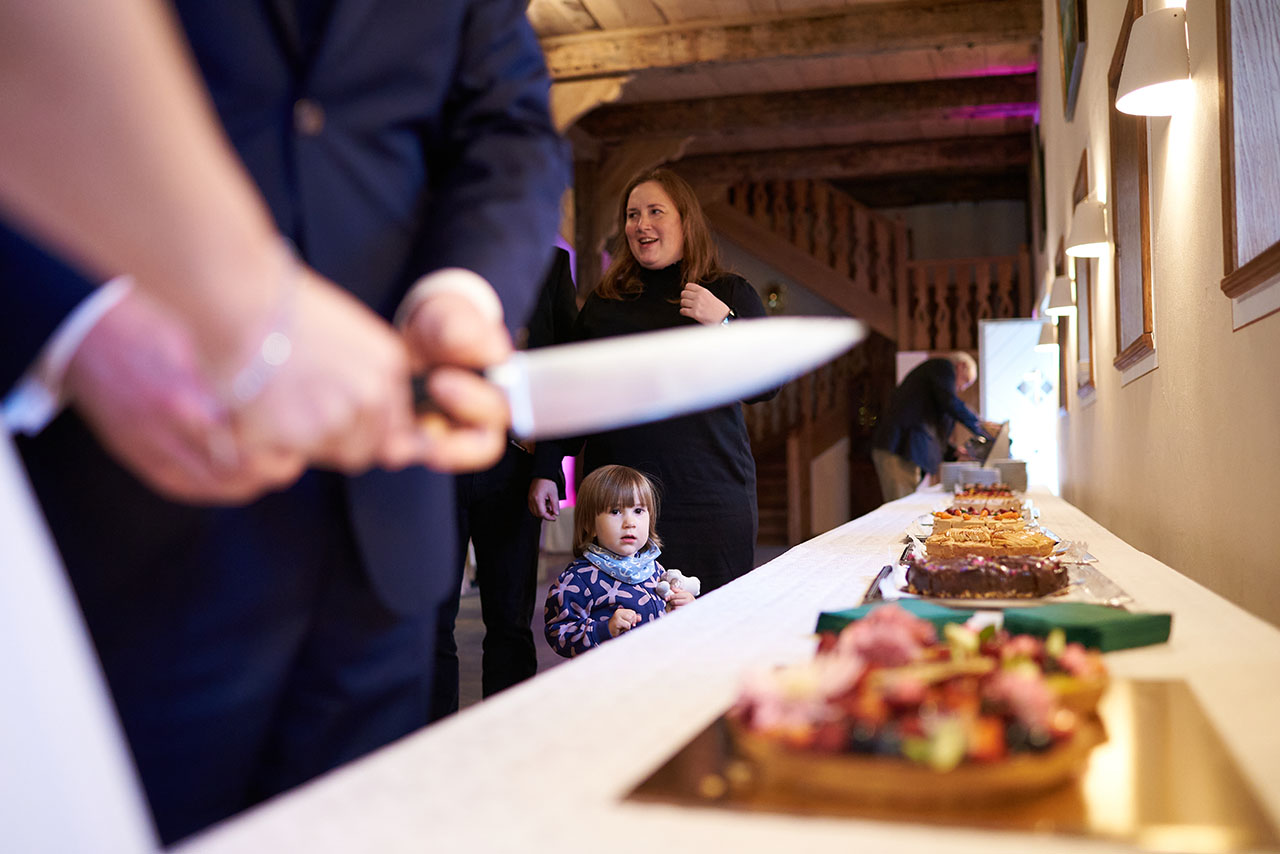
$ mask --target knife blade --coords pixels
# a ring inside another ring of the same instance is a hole
[[[720,406],[777,387],[850,349],[867,336],[866,326],[851,318],[783,317],[739,320],[727,325],[681,327],[514,352],[509,359],[484,371],[484,376],[506,395],[512,414],[512,432],[520,439],[535,440],[578,436],[660,420]],[[421,386],[415,383],[418,408],[423,409]]]

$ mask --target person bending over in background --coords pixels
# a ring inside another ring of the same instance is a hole
[[[925,475],[937,477],[942,460],[954,454],[949,438],[957,420],[978,435],[992,440],[999,426],[982,420],[957,396],[977,379],[977,367],[973,357],[962,351],[954,351],[942,357],[928,359],[910,371],[892,394],[887,412],[880,420],[873,436],[872,456],[885,502],[895,500],[914,492]]]

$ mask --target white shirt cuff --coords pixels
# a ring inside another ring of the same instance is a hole
[[[456,293],[468,298],[482,315],[496,323],[501,323],[504,315],[500,299],[488,281],[475,272],[462,268],[444,268],[422,276],[411,288],[396,311],[394,322],[397,327],[403,327],[415,309],[427,298],[438,293]]]
[[[120,276],[97,288],[59,324],[31,366],[3,401],[3,422],[11,432],[33,435],[41,431],[56,416],[63,406],[63,383],[68,365],[87,335],[105,314],[127,296],[134,286],[131,277]]]

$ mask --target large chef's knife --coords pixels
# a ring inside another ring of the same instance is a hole
[[[866,336],[864,324],[849,318],[767,318],[738,320],[728,325],[682,327],[516,352],[508,360],[487,370],[484,376],[506,393],[512,412],[512,433],[525,440],[577,436],[654,421],[719,406],[774,388],[848,350]]]

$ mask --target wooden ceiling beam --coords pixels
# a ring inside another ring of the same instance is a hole
[[[697,22],[654,27],[595,31],[543,38],[541,42],[553,81],[626,74],[655,69],[681,69],[710,63],[721,64],[777,59],[873,55],[909,50],[959,48],[1038,42],[1041,30],[1041,0],[969,0],[965,2],[939,2],[935,0],[903,0],[899,2],[866,4],[822,13],[731,22]]]
[[[1027,202],[1030,192],[1030,184],[1027,168],[1017,170],[993,173],[979,172],[888,177],[853,181],[832,181],[833,186],[871,208],[902,207],[927,204],[990,201],[994,200]]]
[[[736,133],[762,129],[821,129],[897,121],[981,117],[985,115],[1032,115],[1037,105],[1035,74],[1011,75],[739,95],[689,100],[601,106],[579,119],[579,126],[594,137],[605,140],[654,135]]]
[[[670,165],[692,183],[731,184],[746,181],[804,178],[835,180],[969,171],[996,172],[1029,165],[1030,160],[1030,136],[1019,134],[856,144],[852,145],[690,156]]]

